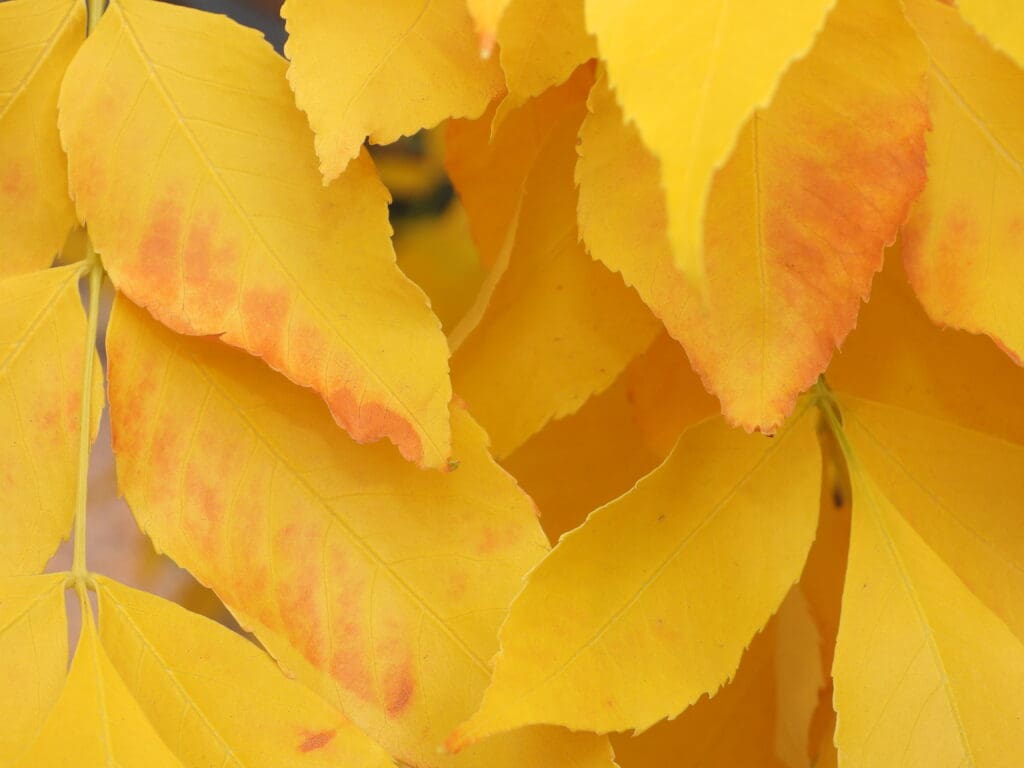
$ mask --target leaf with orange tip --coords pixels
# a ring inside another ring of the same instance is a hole
[[[933,130],[928,136],[929,182],[904,231],[903,244],[908,273],[920,299],[934,322],[988,335],[1019,365],[1024,354],[1024,326],[1019,309],[1024,267],[1020,255],[1024,247],[1024,68],[992,48],[952,8],[931,0],[907,0],[908,14],[930,54],[929,97]],[[1005,30],[1015,24],[1011,21],[999,24]]]
[[[326,768],[343,765],[347,768],[389,768],[394,765],[386,753],[324,701],[295,681],[288,680],[264,652],[232,631],[157,596],[131,589],[101,576],[97,580],[100,611],[100,639],[103,648],[127,688],[165,744],[187,765],[232,766],[236,768]]]
[[[0,577],[40,572],[61,541],[70,533],[77,483],[77,469],[86,330],[86,321],[78,290],[82,269],[79,264],[11,277],[0,282],[0,423],[4,437],[0,442],[0,523],[5,533],[0,539]],[[103,406],[103,373],[97,359],[93,367],[91,438],[95,439]]]
[[[123,298],[116,302],[108,336],[111,413],[120,484],[139,522],[157,546],[213,589],[288,671],[341,710],[399,761],[418,766],[488,765],[496,768],[555,767],[611,768],[610,748],[602,738],[537,727],[492,741],[458,758],[437,753],[449,730],[472,711],[490,676],[487,662],[497,649],[497,629],[524,573],[547,553],[547,545],[530,501],[488,455],[483,432],[461,408],[453,414],[457,468],[447,473],[423,473],[383,445],[359,446],[334,427],[320,402],[245,356],[213,341],[173,335]]]
[[[578,241],[573,174],[576,136],[585,108],[581,93],[543,134],[543,143],[535,146],[533,135],[518,135],[515,140],[526,145],[514,154],[534,158],[525,178],[512,174],[508,181],[520,198],[506,230],[507,240],[476,310],[471,310],[451,335],[453,350],[451,365],[453,386],[491,437],[494,455],[504,457],[550,421],[577,411],[590,396],[606,389],[635,356],[648,347],[659,326],[633,291],[623,285],[621,279],[590,259]],[[493,182],[472,186],[455,182],[463,199],[486,195]],[[527,115],[541,109],[541,99],[520,108]],[[512,118],[502,123],[496,143],[502,142],[501,133],[514,125]],[[574,96],[571,84],[558,94],[565,98]]]
[[[67,190],[67,163],[57,130],[57,97],[66,69],[85,37],[86,9],[81,0],[11,0],[0,4],[0,241],[3,251],[0,261],[0,278],[45,268],[50,265],[74,222],[74,211]]]
[[[657,0],[642,3],[623,0],[586,0],[586,27],[596,35],[601,58],[608,66],[609,78],[630,124],[635,124],[645,145],[660,162],[667,201],[670,258],[688,280],[702,282],[711,244],[703,226],[713,173],[725,163],[737,142],[742,143],[741,129],[755,109],[767,105],[786,67],[809,50],[836,0],[749,0],[741,4],[723,0]]]
[[[396,267],[387,215],[388,195],[365,154],[328,190],[322,187],[309,150],[309,133],[284,79],[285,64],[257,34],[222,17],[150,0],[114,0],[69,70],[61,95],[60,127],[69,156],[71,187],[80,213],[116,287],[177,332],[214,336],[259,356],[299,384],[312,387],[327,401],[336,420],[359,442],[390,438],[406,458],[428,467],[443,466],[449,454],[447,346],[423,295]]]
[[[807,405],[775,439],[729,429],[720,418],[707,419],[685,430],[667,460],[623,496],[590,514],[585,524],[565,536],[547,558],[530,573],[501,630],[501,653],[496,657],[494,674],[479,710],[452,735],[448,743],[456,750],[490,735],[533,723],[548,723],[600,732],[647,728],[662,719],[674,717],[706,693],[715,692],[735,671],[742,653],[798,579],[813,537],[818,509],[820,466],[813,419]]]
[[[26,577],[0,578],[0,679],[3,683],[0,699],[0,763],[6,766],[15,764],[26,748],[31,746],[51,709],[59,698],[67,673],[68,642],[64,595],[65,573]]]
[[[595,39],[586,30],[583,10],[584,0],[512,0],[499,25],[497,38],[500,49],[500,61],[505,77],[507,93],[497,111],[496,120],[502,120],[508,113],[528,100],[565,81],[578,66],[597,55]]]
[[[709,199],[706,226],[706,301],[674,266],[666,230],[666,209],[658,188],[658,161],[644,148],[636,129],[624,123],[612,92],[600,81],[590,96],[591,113],[582,127],[579,167],[581,234],[591,254],[625,277],[685,348],[708,389],[717,395],[731,424],[772,432],[793,408],[797,395],[813,384],[856,321],[858,311],[881,264],[884,246],[893,240],[924,180],[924,136],[928,123],[924,99],[925,55],[896,0],[840,0],[812,52],[785,74],[773,102],[748,122],[733,155],[716,177]]]
[[[512,0],[466,0],[466,4],[470,13],[473,18],[479,40],[480,54],[485,58],[490,56],[495,42],[499,22]]]
[[[325,183],[333,182],[358,155],[364,140],[383,145],[437,124],[449,117],[477,117],[501,88],[501,74],[497,61],[482,59],[464,0],[392,0],[374,5],[372,9],[355,0],[339,3],[333,0],[286,0],[282,8],[289,36],[284,49],[290,61],[288,76],[300,108],[307,113],[316,138],[316,148]],[[344,52],[343,65],[339,65],[338,52]]]

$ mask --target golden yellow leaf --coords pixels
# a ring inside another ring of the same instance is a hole
[[[840,396],[845,428],[860,466],[935,553],[953,569],[968,588],[1024,640],[1024,535],[1020,530],[1020,501],[1024,488],[1024,446],[887,405]]]
[[[837,717],[836,741],[840,765],[853,768],[900,765],[951,768],[964,765],[1012,767],[1024,750],[1024,647],[1004,623],[977,598],[904,519],[884,478],[876,482],[871,469],[858,465],[861,447],[855,444],[850,466],[854,503],[849,562],[833,671]]]
[[[381,768],[394,765],[386,753],[333,708],[297,682],[287,679],[267,655],[242,637],[209,620],[154,595],[131,589],[103,577],[98,578],[101,644],[125,684],[167,746],[187,765],[282,768],[289,766],[345,766],[349,768]]]
[[[354,0],[342,4],[325,0],[286,0],[282,8],[289,36],[284,49],[291,63],[287,74],[300,108],[307,113],[316,137],[316,150],[325,182],[333,182],[358,155],[364,140],[383,145],[452,117],[477,117],[501,88],[501,72],[497,62],[482,58],[464,0],[395,0],[374,5],[372,10]],[[338,52],[346,52],[340,66]]]
[[[584,0],[513,0],[506,11],[498,28],[497,40],[500,48],[500,59],[508,92],[498,108],[495,119],[499,121],[526,101],[565,81],[578,66],[597,55],[596,42],[586,29],[584,21]]]
[[[114,0],[67,73],[61,98],[60,129],[69,154],[71,183],[78,209],[114,283],[125,294],[178,332],[214,336],[259,356],[297,383],[314,388],[328,403],[336,420],[360,442],[389,437],[407,458],[432,467],[443,465],[449,454],[447,346],[422,293],[395,266],[387,214],[388,195],[364,155],[329,189],[322,188],[310,153],[308,131],[284,79],[285,64],[257,34],[219,16],[148,0]]]
[[[0,764],[14,765],[25,749],[33,743],[49,712],[58,699],[66,677],[68,653],[64,590],[65,574],[49,574],[43,576],[0,578],[0,680],[3,684],[0,699]]]
[[[59,544],[70,532],[76,488],[82,387],[87,326],[78,290],[81,266],[73,265],[12,277],[0,281],[0,405],[4,437],[0,442],[0,525],[5,533],[0,539],[0,577],[40,572]],[[103,375],[98,361],[94,364],[91,437],[95,439],[103,406]]]
[[[782,709],[788,703],[779,698],[782,688],[793,683],[782,675],[794,670],[788,662],[797,662],[801,675],[808,673],[820,682],[817,658],[803,654],[818,641],[796,587],[762,631],[752,639],[733,678],[709,699],[703,697],[674,720],[660,723],[640,735],[620,734],[612,737],[618,761],[626,768],[796,768],[779,756],[778,744],[781,726],[801,718],[806,728],[808,714],[805,706],[789,712]],[[808,768],[805,756],[801,768]]]
[[[446,168],[466,210],[472,234],[484,266],[494,267],[502,252],[514,239],[525,185],[539,154],[550,140],[550,136],[562,117],[576,108],[591,86],[592,72],[589,67],[581,67],[563,84],[530,101],[525,108],[511,111],[492,137],[492,129],[496,106],[476,120],[453,120],[448,124],[446,134]]]
[[[929,94],[933,131],[928,135],[929,183],[906,228],[903,241],[908,274],[921,300],[934,322],[989,335],[1019,364],[1024,353],[1024,329],[1019,310],[1019,287],[1024,279],[1024,269],[1020,255],[1024,247],[1024,69],[990,47],[960,18],[955,9],[931,0],[907,0],[910,17],[930,53]]]
[[[382,445],[358,446],[332,425],[320,402],[247,358],[212,341],[173,335],[122,298],[115,305],[108,338],[112,421],[120,484],[138,520],[157,546],[217,592],[236,616],[290,672],[340,709],[399,761],[420,766],[457,766],[610,768],[608,745],[603,739],[546,727],[521,731],[454,759],[436,751],[449,731],[472,711],[489,678],[488,661],[497,649],[497,629],[522,577],[548,550],[531,502],[487,454],[484,434],[460,408],[454,414],[456,468],[448,473],[423,473]]]
[[[500,19],[512,0],[467,0],[468,9],[474,20],[479,40],[481,56],[489,57],[493,48]]]
[[[1019,65],[1024,65],[1024,17],[1012,6],[1008,6],[998,0],[957,0],[956,5],[962,16],[966,19],[997,48],[1014,58]]]
[[[545,722],[601,732],[630,728],[643,730],[665,717],[674,717],[704,694],[716,691],[735,671],[744,648],[774,612],[800,574],[814,534],[818,508],[820,465],[813,419],[806,408],[774,439],[730,430],[719,417],[686,429],[669,458],[630,492],[591,514],[584,525],[563,537],[551,554],[529,576],[504,625],[493,679],[478,712],[450,738],[454,748],[523,724]]]
[[[0,241],[3,245],[3,254],[0,258],[0,278],[45,268],[50,265],[74,222],[74,211],[67,191],[67,166],[57,130],[57,97],[66,68],[85,37],[86,8],[80,0],[12,0],[0,4]]]
[[[64,689],[32,747],[17,766],[21,768],[99,768],[186,768],[168,749],[129,692],[98,641],[91,613],[85,603],[82,629]]]
[[[622,0],[586,0],[586,19],[589,30],[596,35],[601,58],[607,63],[610,80],[628,121],[635,124],[642,139],[660,163],[667,202],[669,238],[675,263],[689,280],[704,279],[706,239],[703,224],[713,173],[724,164],[753,110],[768,103],[786,66],[809,50],[835,0],[754,0],[738,4],[723,0],[694,0],[682,4],[673,0],[633,3]]]
[[[811,55],[791,67],[770,106],[749,120],[732,157],[716,177],[709,200],[706,227],[707,301],[673,265],[655,157],[643,147],[635,127],[625,125],[613,94],[599,81],[590,97],[591,113],[581,130],[581,158],[578,169],[580,231],[592,255],[623,275],[683,345],[709,390],[718,396],[729,421],[749,429],[774,430],[792,409],[798,393],[812,385],[855,322],[858,310],[881,263],[884,246],[892,242],[924,180],[924,135],[928,122],[923,90],[926,58],[896,0],[840,0]]]
[[[576,135],[585,110],[583,98],[566,107],[549,129],[522,184],[520,201],[508,230],[508,239],[485,289],[487,302],[470,311],[451,335],[453,350],[451,366],[454,387],[491,437],[494,456],[505,457],[550,421],[575,412],[591,396],[607,388],[634,357],[650,346],[659,326],[632,290],[588,256],[578,241],[573,175]],[[459,187],[465,200],[472,194],[486,194],[487,184],[477,188]],[[533,136],[517,137],[531,146],[514,154],[520,156],[533,152]],[[522,108],[527,114],[536,108],[532,101]],[[498,131],[509,129],[509,120]]]

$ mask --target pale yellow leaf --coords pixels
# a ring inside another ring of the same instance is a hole
[[[724,0],[654,0],[642,3],[625,0],[586,0],[587,28],[596,35],[601,58],[606,62],[611,82],[628,121],[635,124],[645,144],[660,162],[667,203],[669,236],[676,264],[688,279],[704,279],[704,216],[713,173],[724,164],[753,110],[767,105],[786,66],[809,50],[835,0],[750,0],[740,3]]]
[[[85,37],[86,9],[82,0],[12,0],[0,4],[0,240],[3,250],[0,260],[0,278],[45,268],[51,263],[74,222],[74,212],[67,190],[67,160],[61,148],[57,127],[57,98],[65,70]]]
[[[501,648],[492,682],[477,713],[455,733],[449,743],[457,747],[524,724],[545,722],[601,732],[631,728],[643,730],[665,717],[674,717],[704,694],[716,691],[735,671],[744,648],[769,619],[800,574],[814,534],[819,494],[820,463],[812,417],[806,408],[774,439],[730,430],[719,417],[686,429],[669,458],[630,492],[591,514],[584,525],[562,538],[555,550],[530,574],[501,631]]]
[[[168,749],[129,692],[98,641],[92,617],[86,603],[82,629],[64,689],[37,739],[17,768],[172,768],[186,768]]]
[[[897,0],[840,0],[812,52],[787,71],[771,104],[746,123],[735,151],[712,185],[705,225],[706,298],[674,265],[666,229],[671,217],[658,186],[658,161],[643,145],[635,127],[625,124],[614,95],[600,79],[590,95],[590,113],[581,130],[579,229],[590,252],[631,284],[686,350],[709,390],[718,396],[729,421],[749,429],[773,430],[792,411],[798,394],[813,384],[856,321],[857,313],[881,264],[884,247],[894,240],[912,202],[925,183],[924,138],[928,122],[923,78],[928,61]]]
[[[25,749],[33,743],[49,712],[58,699],[66,677],[68,652],[64,591],[65,574],[50,574],[43,576],[1,578],[0,583],[0,764],[13,766]]]
[[[908,274],[921,301],[935,322],[991,336],[1019,365],[1024,354],[1024,326],[1019,309],[1020,288],[1024,279],[1024,176],[1024,69],[991,47],[973,31],[953,9],[934,0],[907,0],[909,15],[931,55],[929,94],[933,130],[928,136],[929,182],[905,230],[903,242]]]
[[[291,766],[366,768],[382,768],[394,765],[386,753],[333,708],[298,683],[287,679],[267,655],[248,641],[216,623],[154,595],[131,589],[103,577],[98,579],[101,643],[125,684],[163,740],[184,764],[227,768],[284,768]]]
[[[954,768],[964,765],[995,768],[1018,766],[1024,743],[1024,647],[1004,623],[977,598],[904,519],[883,478],[877,483],[870,468],[857,466],[860,448],[855,446],[850,468],[854,497],[850,553],[833,674],[837,715],[836,741],[840,766],[851,768],[903,765]]]
[[[447,473],[421,472],[383,445],[359,446],[333,426],[321,402],[245,357],[214,342],[171,334],[128,301],[116,301],[108,338],[113,431],[120,484],[137,518],[157,546],[213,589],[288,671],[341,710],[399,761],[418,766],[558,767],[609,768],[608,743],[596,737],[548,728],[523,730],[456,758],[437,752],[447,733],[472,711],[490,677],[488,661],[497,650],[497,629],[524,575],[548,550],[531,502],[487,454],[484,433],[461,408],[454,413],[456,468]]]
[[[59,544],[70,533],[77,479],[79,435],[87,320],[79,296],[80,264],[11,277],[0,281],[0,419],[4,436],[0,443],[0,526],[5,534],[0,539],[0,576],[40,572]],[[91,438],[95,439],[103,406],[103,374],[97,358],[93,366]]]
[[[255,354],[299,384],[312,387],[327,401],[336,420],[360,442],[389,438],[407,458],[429,467],[443,466],[449,451],[447,346],[422,292],[396,268],[387,215],[388,194],[365,155],[330,189],[322,188],[309,147],[309,132],[284,79],[285,63],[258,34],[220,16],[149,0],[114,0],[69,70],[61,96],[60,129],[69,154],[72,192],[95,246],[117,288],[177,332],[215,336]]]
[[[282,8],[289,36],[284,49],[291,63],[288,74],[299,107],[307,113],[316,137],[316,149],[325,182],[334,181],[356,156],[367,136],[372,143],[386,144],[452,117],[477,117],[501,88],[501,71],[496,61],[482,58],[464,0],[392,0],[369,7],[356,0],[286,0]]]

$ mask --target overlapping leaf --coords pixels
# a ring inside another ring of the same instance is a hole
[[[703,278],[705,238],[703,223],[712,174],[725,163],[753,109],[767,104],[786,66],[809,49],[835,0],[759,0],[737,4],[724,0],[698,0],[681,4],[672,0],[633,4],[622,0],[586,0],[587,28],[596,35],[601,58],[607,63],[610,79],[629,123],[635,123],[640,135],[661,166],[661,177],[666,192],[668,229],[674,261],[688,279]]]
[[[74,211],[67,192],[66,162],[57,131],[57,97],[66,68],[85,37],[85,5],[78,0],[12,0],[0,4],[0,241],[4,250],[0,260],[0,278],[48,267],[74,222]]]
[[[720,418],[706,420],[684,432],[669,458],[628,493],[591,514],[585,525],[563,537],[553,552],[530,574],[503,627],[493,680],[477,713],[454,734],[450,742],[456,748],[491,734],[529,723],[548,722],[601,732],[631,728],[642,730],[663,718],[675,716],[705,693],[715,692],[736,669],[743,649],[769,618],[800,574],[814,534],[819,492],[820,465],[812,418],[805,411],[774,439],[731,431]]]
[[[929,183],[906,229],[903,246],[909,275],[922,302],[935,322],[989,335],[1019,364],[1024,353],[1024,329],[1019,310],[1020,289],[1024,276],[1020,254],[1024,248],[1024,98],[1024,69],[994,50],[959,17],[956,10],[931,0],[909,0],[909,15],[930,53],[929,94],[933,131],[928,135]]]
[[[461,465],[450,473],[422,473],[382,446],[359,446],[335,429],[317,401],[245,357],[211,341],[172,335],[122,298],[115,307],[108,339],[113,427],[120,482],[139,522],[159,547],[217,591],[234,613],[294,675],[342,709],[397,759],[414,765],[563,766],[611,766],[607,743],[596,737],[537,727],[494,740],[457,758],[437,753],[437,746],[478,701],[490,674],[487,661],[497,648],[496,630],[524,574],[548,549],[529,500],[487,455],[483,433],[462,410],[455,413],[455,455]]]
[[[285,50],[291,62],[288,77],[295,91],[298,105],[307,113],[316,137],[316,148],[325,182],[334,181],[358,154],[365,139],[382,145],[451,117],[477,117],[501,88],[501,72],[496,61],[482,58],[464,0],[395,0],[375,5],[371,12],[358,0],[340,3],[321,0],[287,0],[282,9],[289,35]],[[339,66],[338,52],[344,52],[343,64]]]
[[[1008,12],[1008,8],[997,0],[958,0],[956,5],[962,16],[997,47],[1015,59],[1019,65],[1024,65],[1024,18],[1018,13]]]
[[[449,454],[447,351],[443,336],[420,291],[397,270],[389,239],[388,196],[365,155],[329,189],[322,189],[310,152],[308,131],[284,79],[285,64],[258,35],[221,17],[147,0],[115,0],[70,68],[61,94],[61,135],[69,154],[71,188],[94,243],[118,289],[177,331],[219,337],[260,357],[298,383],[315,388],[328,403],[336,420],[361,442],[389,437],[406,457],[427,466],[442,466]]]
[[[81,266],[73,265],[0,280],[0,410],[5,438],[0,441],[0,523],[5,533],[0,539],[0,576],[38,573],[70,530],[75,496],[85,349],[86,322],[78,291]],[[91,403],[91,436],[95,439],[103,404],[103,374],[97,359],[93,368]]]
[[[708,388],[721,399],[727,419],[746,428],[775,429],[792,409],[798,393],[812,385],[855,322],[857,312],[881,263],[884,246],[892,242],[924,180],[924,135],[928,122],[922,87],[926,59],[896,0],[840,0],[812,53],[788,71],[770,107],[757,112],[745,127],[735,153],[716,178],[709,200],[706,226],[707,300],[674,269],[666,232],[666,210],[657,187],[657,164],[632,127],[624,125],[612,93],[599,81],[590,98],[591,112],[581,131],[580,190],[580,230],[591,253],[634,285],[676,339],[682,342]]]

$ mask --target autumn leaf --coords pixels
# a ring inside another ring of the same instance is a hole
[[[284,80],[285,63],[254,33],[218,16],[147,0],[115,0],[69,69],[61,97],[60,130],[69,155],[71,187],[80,213],[116,287],[167,325],[182,333],[217,336],[258,356],[299,384],[313,387],[327,401],[336,420],[360,442],[389,437],[407,458],[429,467],[443,466],[449,455],[447,348],[423,295],[395,266],[387,217],[388,196],[367,157],[361,157],[337,183],[323,190],[310,154],[308,132]],[[388,306],[388,320],[382,323],[377,309]]]
[[[316,148],[325,182],[333,182],[358,155],[365,139],[384,145],[451,117],[477,117],[501,88],[501,73],[496,61],[482,59],[464,0],[397,0],[376,5],[370,14],[362,3],[351,1],[341,4],[319,0],[287,0],[282,8],[289,36],[285,51],[291,63],[288,73],[299,107],[307,113],[316,137]],[[337,52],[345,51],[344,66],[338,66]]]
[[[466,4],[473,19],[479,40],[481,56],[489,57],[493,48],[500,19],[512,0],[466,0]]]
[[[1010,59],[992,49],[951,8],[930,0],[910,0],[907,5],[910,18],[930,53],[929,98],[934,131],[928,136],[929,183],[907,226],[904,237],[904,253],[910,278],[929,315],[938,323],[990,335],[1019,365],[1024,354],[1024,327],[1019,320],[1019,286],[1024,275],[1019,259],[1024,239],[1024,108],[1017,95],[1024,93],[1024,71]]]
[[[0,278],[45,268],[50,265],[74,222],[74,214],[66,184],[66,162],[57,131],[57,96],[66,69],[85,36],[85,6],[77,0],[12,0],[0,4],[0,172],[0,238],[4,251],[0,261]]]
[[[494,456],[505,457],[549,421],[575,412],[590,396],[608,387],[623,368],[652,342],[658,327],[637,296],[602,266],[591,261],[578,241],[573,175],[576,135],[586,107],[582,99],[567,105],[536,144],[531,134],[516,137],[526,145],[514,155],[533,159],[526,175],[511,174],[509,181],[519,197],[505,231],[505,243],[482,291],[484,297],[451,334],[453,386],[491,437]],[[456,177],[456,186],[465,201],[479,195],[477,206],[500,176],[496,172],[478,187]],[[538,109],[535,117],[524,116],[522,121],[539,120],[549,107],[540,101],[523,106],[524,113]],[[462,141],[486,141],[486,131],[464,132]],[[579,93],[571,82],[558,95],[570,99]],[[502,125],[495,143],[501,142],[500,134],[513,125],[511,118]]]
[[[969,22],[996,47],[1015,59],[1018,64],[1024,65],[1024,20],[1019,14],[1007,13],[1006,8],[994,0],[958,0],[956,5],[962,16]]]
[[[590,96],[590,113],[581,130],[579,228],[591,254],[625,277],[683,345],[709,390],[716,394],[729,421],[749,429],[774,430],[792,409],[798,393],[811,386],[854,324],[861,300],[866,298],[886,244],[891,243],[924,181],[924,133],[928,123],[922,84],[926,60],[896,0],[840,0],[812,52],[787,72],[771,105],[748,120],[734,153],[716,178],[709,199],[706,226],[707,301],[684,276],[675,271],[666,232],[666,209],[658,189],[658,165],[633,128],[624,124],[614,96],[600,79]]]
[[[716,417],[687,429],[666,461],[628,493],[591,514],[584,525],[562,538],[550,556],[531,572],[501,631],[501,647],[491,684],[477,713],[452,735],[448,745],[456,750],[485,736],[529,723],[545,722],[601,732],[631,728],[643,730],[665,717],[673,717],[704,694],[716,691],[735,670],[744,649],[798,579],[815,530],[820,468],[813,421],[806,409],[775,439],[735,432]]]
[[[3,695],[0,699],[0,762],[12,766],[35,739],[48,713],[59,697],[67,671],[67,631],[64,601],[65,574],[38,576],[0,578],[0,678],[3,682]]]
[[[726,162],[753,110],[767,105],[786,66],[809,50],[835,0],[750,1],[739,6],[724,0],[703,0],[682,4],[668,0],[646,3],[627,3],[620,0],[586,0],[586,27],[597,37],[598,49],[627,120],[635,124],[644,143],[660,163],[667,202],[668,230],[675,264],[689,280],[703,281],[705,266],[705,233],[702,227],[713,173]]]
[[[548,547],[529,500],[487,454],[483,432],[462,409],[454,413],[456,471],[424,474],[382,446],[358,446],[334,428],[319,402],[245,357],[211,341],[174,336],[122,298],[116,303],[108,337],[113,431],[121,486],[140,524],[158,546],[217,592],[238,618],[290,672],[344,712],[398,760],[415,765],[561,766],[610,767],[608,744],[597,737],[549,728],[528,729],[490,742],[457,759],[436,751],[452,728],[471,711],[489,679],[488,660],[497,649],[496,631],[524,573],[543,557]]]
[[[78,453],[86,329],[86,320],[79,297],[78,281],[82,274],[81,266],[75,265],[0,279],[0,409],[5,437],[0,443],[0,522],[6,534],[0,538],[0,576],[39,573],[58,545],[70,533],[77,483],[76,457]],[[103,376],[97,360],[93,367],[90,438],[95,439],[103,406]]]

